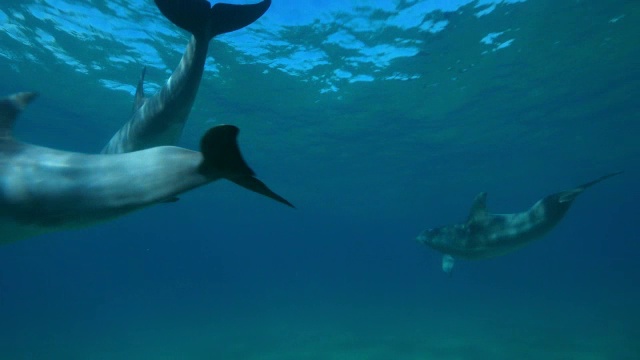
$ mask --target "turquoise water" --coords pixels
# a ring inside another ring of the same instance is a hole
[[[636,1],[377,1],[279,1],[275,3],[260,21],[243,30],[214,39],[201,88],[180,145],[195,149],[205,129],[223,122],[241,127],[239,142],[246,159],[263,180],[297,206],[295,211],[221,180],[185,195],[176,203],[160,205],[93,228],[42,236],[0,247],[0,360],[41,359],[328,359],[333,360],[522,359],[640,359],[638,237],[636,233],[640,153],[640,62],[640,4]],[[2,1],[0,12],[0,94],[34,89],[42,95],[20,117],[15,136],[27,142],[73,151],[98,152],[130,114],[134,88],[142,66],[147,64],[147,92],[157,90],[178,62],[189,37],[162,17],[151,1],[28,1]],[[597,185],[580,196],[561,224],[543,239],[507,256],[475,262],[458,260],[452,278],[441,272],[440,255],[413,240],[422,229],[464,220],[475,194],[487,190],[489,211],[500,213],[522,211],[544,195],[564,190],[619,169],[625,174]]]

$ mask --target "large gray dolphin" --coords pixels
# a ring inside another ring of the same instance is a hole
[[[447,273],[451,273],[455,258],[475,259],[488,258],[508,253],[544,236],[558,224],[567,212],[575,200],[583,191],[599,182],[621,173],[617,172],[602,177],[572,189],[549,195],[535,203],[531,208],[524,212],[509,214],[492,214],[487,211],[486,204],[487,193],[483,192],[477,195],[473,202],[469,216],[466,222],[424,230],[417,238],[418,241],[444,254],[442,264],[443,270]]]
[[[175,145],[180,137],[196,96],[203,73],[209,42],[214,36],[240,29],[254,22],[264,14],[271,4],[271,0],[264,0],[258,3],[249,5],[237,5],[218,3],[212,7],[208,1],[202,0],[154,0],[160,11],[171,21],[178,26],[190,32],[192,36],[187,48],[178,66],[161,90],[147,100],[144,95],[143,85],[144,79],[144,70],[137,87],[134,113],[130,119],[111,139],[101,153],[110,154],[129,152],[164,145]]]
[[[0,245],[44,233],[87,226],[115,218],[145,207],[160,203],[174,201],[179,194],[220,179],[227,179],[248,189],[290,206],[289,202],[272,191],[257,178],[243,159],[236,141],[239,130],[235,126],[223,125],[212,128],[202,137],[199,152],[172,146],[163,146],[124,154],[108,155],[92,155],[61,151],[20,142],[12,138],[12,129],[19,112],[36,96],[32,93],[19,93],[0,100]]]

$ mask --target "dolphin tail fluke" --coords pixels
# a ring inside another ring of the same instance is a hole
[[[586,183],[579,186],[574,189],[563,192],[559,200],[561,202],[571,202],[586,189],[602,181],[622,173],[622,170],[617,172],[611,173],[600,177],[592,181]]]
[[[221,3],[216,3],[212,8],[208,1],[204,0],[155,0],[156,5],[163,14],[167,18],[176,25],[190,32],[196,36],[206,37],[209,39],[220,34],[234,31],[247,26],[259,19],[267,10],[271,4],[271,0],[264,0],[256,4],[240,5]]]
[[[20,92],[22,93],[17,93],[4,98],[0,99],[0,138],[6,137],[10,137],[12,132],[13,127],[17,118],[20,113],[31,101],[37,97],[37,93],[31,92]]]
[[[223,177],[243,187],[291,207],[294,207],[291,203],[271,190],[261,181],[255,177],[255,173],[247,164],[243,158],[237,143],[237,138],[239,131],[237,127],[230,125],[222,125],[211,128],[203,137],[200,145],[204,160],[200,168],[201,172],[206,175],[213,174]]]

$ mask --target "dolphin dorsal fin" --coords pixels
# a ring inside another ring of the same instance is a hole
[[[480,192],[475,198],[472,204],[467,222],[470,223],[474,222],[486,217],[487,213],[486,205],[487,193],[485,192]]]
[[[31,92],[22,92],[20,93],[16,93],[4,98],[0,99],[0,139],[11,137],[13,128],[16,120],[19,114],[38,94]]]
[[[145,103],[147,99],[145,98],[144,91],[144,81],[146,70],[146,66],[144,66],[136,88],[135,98],[133,108],[133,112],[135,112]]]

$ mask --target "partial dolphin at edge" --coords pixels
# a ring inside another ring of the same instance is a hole
[[[237,30],[249,25],[261,17],[271,5],[271,0],[264,0],[256,4],[240,5],[217,3],[212,7],[207,0],[154,0],[157,6],[164,16],[178,26],[190,32],[192,37],[179,64],[165,84],[156,94],[149,98],[144,97],[143,83],[145,72],[144,68],[137,87],[133,115],[110,140],[101,152],[105,154],[123,153],[165,145],[175,145],[181,135],[198,91],[202,76],[210,40],[217,35]]]
[[[20,112],[36,97],[36,93],[17,93],[0,100],[0,245],[45,233],[89,226],[112,219],[155,204],[172,201],[180,194],[220,179],[226,179],[286,205],[293,207],[287,200],[275,193],[259,180],[244,160],[237,143],[238,127],[223,124],[212,128],[202,137],[199,152],[173,146],[162,146],[124,154],[106,155],[81,154],[43,147],[17,141],[12,136],[13,126]]]

